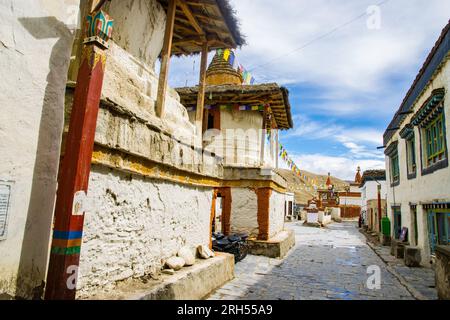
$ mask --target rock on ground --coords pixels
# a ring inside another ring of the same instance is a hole
[[[166,266],[170,269],[177,271],[181,269],[185,266],[185,261],[183,258],[179,257],[170,257],[166,262]]]
[[[184,247],[180,249],[178,253],[178,257],[184,259],[186,267],[187,266],[191,266],[195,264],[195,256],[192,251],[191,248],[187,247]]]
[[[206,246],[204,245],[200,246],[199,246],[197,250],[199,255],[202,259],[208,259],[214,257],[214,252]]]

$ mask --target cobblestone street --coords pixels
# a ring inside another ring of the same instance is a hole
[[[249,256],[242,262],[237,264],[235,271],[236,278],[211,295],[209,299],[225,299],[234,300],[238,299],[261,300],[370,300],[376,299],[391,300],[412,300],[416,298],[407,287],[402,284],[397,277],[392,274],[385,263],[366,243],[366,239],[358,230],[355,223],[332,224],[327,228],[323,229],[304,227],[297,223],[287,225],[296,232],[296,245],[284,260],[269,259],[265,257]],[[381,290],[371,290],[367,288],[367,279],[371,275],[367,273],[367,268],[373,265],[379,266],[381,270]]]

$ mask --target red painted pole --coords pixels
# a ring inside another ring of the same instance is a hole
[[[378,227],[380,234],[382,231],[382,216],[381,199],[381,185],[378,185],[377,188],[377,197],[378,213],[378,217],[379,229]]]
[[[87,28],[85,44],[78,76],[66,145],[66,151],[63,158],[59,180],[55,210],[55,219],[45,298],[51,300],[74,300],[76,296],[76,289],[84,220],[84,202],[87,194],[96,127],[102,88],[106,59],[105,50],[112,31],[112,20],[100,10],[87,18]]]

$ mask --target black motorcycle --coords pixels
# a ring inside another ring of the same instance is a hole
[[[248,234],[243,233],[241,234],[235,234],[228,236],[226,236],[221,233],[213,233],[213,250],[220,252],[224,252],[229,253],[234,255],[235,259],[235,263],[242,261],[247,256],[249,249],[247,242]]]

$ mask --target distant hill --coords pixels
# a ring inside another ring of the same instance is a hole
[[[306,175],[309,179],[309,181],[305,181],[305,179],[298,177],[295,173],[290,170],[280,169],[276,171],[287,181],[288,187],[289,192],[295,193],[295,198],[297,203],[305,204],[314,197],[317,196],[317,192],[315,191],[314,187],[310,182],[312,179],[316,185],[320,187],[325,185],[328,177],[327,175],[320,175],[312,173],[306,171],[302,171],[302,174]],[[347,182],[332,176],[331,180],[337,190],[341,190],[345,187],[349,185]]]

